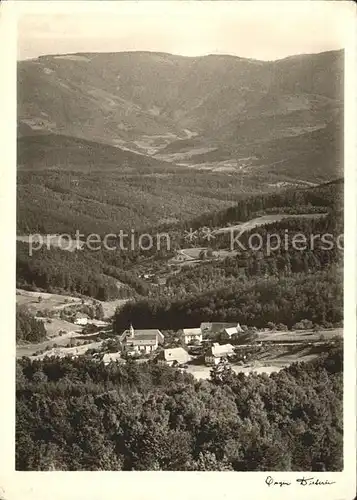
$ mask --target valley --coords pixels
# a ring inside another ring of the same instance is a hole
[[[160,53],[134,52],[111,54],[79,54],[46,56],[18,63],[18,229],[24,232],[58,233],[73,230],[66,221],[71,217],[87,232],[115,232],[118,227],[144,227],[173,217],[181,221],[232,205],[243,195],[284,189],[285,185],[302,187],[308,183],[315,185],[336,179],[343,174],[343,51],[333,51],[320,54],[293,57],[269,63],[227,56],[211,56],[191,58]],[[225,81],[224,92],[219,86]]]
[[[190,57],[149,51],[57,53],[18,62],[16,289],[16,464],[17,470],[216,471],[341,471],[343,464],[343,347],[344,329],[343,262],[344,202],[343,155],[343,49],[265,61],[220,54]],[[65,245],[80,232],[80,248]],[[95,236],[96,249],[84,243],[89,236]],[[239,244],[232,246],[232,233],[239,232]],[[34,233],[40,235],[41,245],[33,244]],[[150,243],[146,247],[140,238],[143,234]],[[329,245],[322,239],[320,235],[329,235]],[[272,234],[278,244],[271,245]]]
[[[37,320],[44,322],[47,338],[43,342],[18,345],[16,351],[17,358],[28,357],[33,360],[42,360],[47,357],[71,357],[86,356],[88,352],[92,358],[96,352],[100,359],[108,350],[107,346],[109,342],[117,343],[117,337],[111,325],[111,315],[106,315],[109,305],[111,314],[124,305],[125,301],[114,301],[106,303],[101,303],[105,312],[104,320],[89,319],[87,325],[93,325],[93,332],[89,334],[84,331],[85,327],[79,324],[74,324],[59,317],[59,311],[70,308],[75,305],[81,308],[91,302],[75,297],[45,293],[31,292],[17,289],[17,305],[24,306],[36,316]],[[330,343],[344,336],[342,329],[322,329],[318,331],[269,331],[263,330],[257,333],[256,343],[265,346],[261,352],[253,354],[248,362],[231,362],[232,370],[236,373],[264,373],[269,374],[288,366],[295,362],[305,362],[316,358],[323,353],[328,352]],[[200,356],[194,356],[185,369],[186,373],[192,374],[197,380],[210,378],[211,369]],[[239,345],[236,349],[245,349],[254,347],[249,340],[246,344]],[[163,348],[170,346],[169,334]],[[119,356],[119,362],[126,364],[126,358]],[[155,355],[150,357],[147,361],[155,359]],[[181,332],[175,332],[179,338]]]

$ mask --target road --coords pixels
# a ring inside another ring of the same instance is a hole
[[[79,332],[78,333],[78,326],[77,329],[66,333],[60,336],[52,337],[40,343],[32,344],[17,346],[16,349],[16,357],[19,358],[25,356],[30,356],[39,350],[43,350],[48,347],[53,347],[54,344],[61,345],[66,345],[70,339],[77,336]]]

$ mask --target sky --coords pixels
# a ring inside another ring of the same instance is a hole
[[[345,44],[345,24],[346,8],[350,2],[330,1],[216,1],[168,1],[154,2],[143,0],[126,2],[55,2],[49,9],[40,2],[28,2],[28,4],[37,4],[37,9],[23,9],[19,15],[18,30],[18,59],[36,58],[40,55],[82,52],[113,52],[139,50],[157,51],[190,56],[222,53],[265,60],[273,60],[296,54],[313,53],[343,48]]]

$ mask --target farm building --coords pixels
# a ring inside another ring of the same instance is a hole
[[[214,322],[213,322],[202,322],[200,326],[202,333],[211,334],[218,334],[222,333],[225,329],[230,328],[237,327],[237,323]]]
[[[161,364],[165,364],[169,366],[173,366],[173,365],[177,366],[182,365],[190,361],[192,357],[181,347],[176,348],[166,349],[162,350],[157,358],[157,362]]]
[[[196,341],[200,343],[202,342],[202,333],[201,328],[184,328],[183,331],[182,338],[185,344],[189,344]]]
[[[117,353],[105,353],[103,356],[102,360],[105,365],[108,365],[110,362],[119,360],[121,356],[120,352],[115,352]]]
[[[162,333],[156,329],[138,330],[134,330],[132,324],[128,330],[127,330],[121,335],[120,340],[125,351],[129,351],[149,353],[154,351],[157,349],[158,345],[164,343],[164,337]]]
[[[239,334],[243,332],[243,330],[240,325],[239,322],[236,326],[232,327],[225,327],[221,334],[221,340],[227,340],[236,339]]]
[[[74,317],[73,320],[74,324],[79,325],[86,325],[88,322],[88,317],[87,315],[83,313],[77,312]]]
[[[208,365],[215,365],[219,363],[224,359],[228,358],[234,354],[234,347],[230,344],[226,344],[222,345],[215,343],[205,352],[205,363]]]

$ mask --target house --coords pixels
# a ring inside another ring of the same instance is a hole
[[[197,342],[201,343],[202,341],[202,333],[201,328],[184,328],[183,331],[182,337],[183,341],[186,345],[196,341]]]
[[[180,262],[191,261],[195,260],[195,257],[192,256],[182,250],[178,250],[176,253],[175,257],[171,260]]]
[[[208,322],[202,322],[200,326],[201,331],[204,332],[209,332],[212,323]]]
[[[119,360],[121,356],[120,352],[115,352],[117,353],[105,353],[103,356],[102,360],[105,365],[108,365],[110,362]]]
[[[236,327],[237,323],[216,322],[202,322],[200,326],[202,332],[208,334],[217,334],[221,333],[227,328]]]
[[[221,340],[227,340],[236,339],[241,332],[242,334],[243,330],[238,322],[237,325],[233,327],[226,327],[221,334]]]
[[[165,349],[161,351],[157,358],[157,362],[160,364],[165,364],[169,366],[173,366],[173,365],[177,366],[185,364],[192,359],[190,355],[181,347],[175,348]]]
[[[228,358],[234,354],[234,347],[230,344],[226,344],[222,345],[215,343],[205,352],[205,363],[209,365],[216,365],[223,360]]]
[[[73,320],[74,324],[79,325],[86,325],[88,322],[88,316],[85,314],[78,312],[74,315],[74,316]]]
[[[138,330],[134,330],[132,324],[128,330],[124,331],[124,333],[120,336],[120,340],[124,351],[131,351],[145,353],[149,353],[154,351],[157,349],[158,345],[164,343],[164,336],[160,331],[156,329]]]

